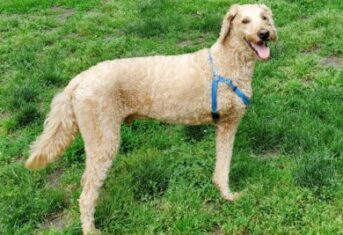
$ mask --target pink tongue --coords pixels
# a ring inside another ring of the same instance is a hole
[[[263,59],[268,59],[270,56],[270,51],[269,47],[268,47],[264,44],[260,45],[252,43],[251,44],[256,51],[259,57]]]

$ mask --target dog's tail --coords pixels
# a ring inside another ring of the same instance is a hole
[[[56,95],[53,100],[51,106],[51,110],[44,124],[44,131],[36,140],[31,146],[30,152],[30,156],[25,164],[26,168],[33,170],[37,170],[46,167],[50,163],[58,159],[59,155],[61,154],[74,138],[74,137],[78,130],[75,116],[71,100],[73,88],[76,86],[72,83],[64,91]]]

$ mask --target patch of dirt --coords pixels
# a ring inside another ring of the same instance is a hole
[[[54,171],[54,172],[47,176],[47,179],[50,186],[54,188],[58,188],[59,184],[59,180],[64,171],[64,169],[63,168],[59,168]]]
[[[180,42],[177,44],[181,47],[188,47],[193,45],[194,44],[192,40],[185,40]]]
[[[56,6],[56,5],[51,8],[51,9],[59,15],[59,17],[60,21],[64,22],[65,21],[70,17],[74,15],[75,14],[75,10],[67,8],[64,8],[60,6]]]
[[[179,42],[178,45],[183,48],[186,47],[194,46],[202,44],[206,42],[206,37],[202,36],[199,37],[195,40],[186,39],[182,41]]]
[[[91,11],[87,11],[85,15],[87,17],[93,18],[97,18],[104,15],[101,11],[95,10],[89,10]]]
[[[280,154],[280,150],[276,148],[272,149],[264,150],[263,152],[256,156],[257,157],[263,159],[274,159],[278,158],[278,157]]]
[[[342,67],[343,63],[341,59],[338,57],[333,55],[322,59],[320,63],[322,65],[328,67],[333,67],[338,68]]]
[[[301,80],[302,83],[306,86],[308,86],[312,84],[315,78],[314,75],[310,74],[306,74],[308,75],[303,76]]]
[[[217,225],[213,226],[213,227],[209,229],[209,234],[215,235],[219,235],[223,234],[221,227],[218,225]]]
[[[199,17],[199,18],[203,16],[203,13],[199,11],[197,11],[191,14],[191,15],[195,17]]]
[[[244,229],[241,234],[244,235],[249,235],[250,233],[248,229]]]
[[[209,200],[205,200],[207,201],[204,201],[203,205],[206,210],[212,210],[213,208],[212,202]]]
[[[69,214],[65,211],[62,211],[62,212],[48,216],[45,220],[40,226],[41,229],[49,229],[53,228],[58,230],[62,230],[68,223],[71,219]]]
[[[321,50],[320,49],[318,46],[314,46],[312,47],[303,49],[302,51],[301,49],[301,53],[305,55],[312,55],[317,53]]]

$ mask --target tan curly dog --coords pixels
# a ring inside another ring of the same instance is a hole
[[[80,132],[85,144],[86,158],[86,168],[81,181],[83,188],[79,201],[83,234],[97,233],[94,223],[94,212],[100,189],[112,164],[120,143],[120,125],[125,121],[129,122],[138,118],[154,118],[168,123],[199,124],[212,123],[211,108],[211,93],[212,71],[209,61],[209,53],[213,58],[213,63],[217,73],[231,79],[236,86],[248,97],[252,97],[252,89],[251,84],[254,65],[257,60],[267,60],[270,56],[270,51],[267,45],[267,41],[276,39],[276,30],[273,22],[271,10],[264,5],[255,4],[253,5],[233,5],[224,17],[219,38],[211,48],[206,48],[193,53],[173,56],[157,56],[137,58],[118,59],[100,63],[81,73],[74,78],[64,90],[53,99],[50,112],[44,126],[44,131],[32,145],[30,156],[26,163],[26,167],[30,169],[38,169],[46,166],[58,158],[73,139],[77,132]],[[240,194],[230,192],[228,178],[235,134],[241,118],[247,109],[235,92],[224,84],[220,84],[218,90],[218,110],[221,116],[215,123],[217,127],[216,160],[213,181],[224,199],[232,201]]]

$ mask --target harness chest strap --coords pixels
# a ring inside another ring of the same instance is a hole
[[[211,98],[211,114],[214,121],[218,121],[220,117],[220,115],[217,109],[217,99],[218,83],[223,83],[227,84],[230,89],[238,96],[246,107],[250,106],[250,101],[249,97],[245,95],[243,91],[233,84],[232,80],[228,78],[226,78],[220,75],[215,71],[213,63],[213,59],[211,55],[211,53],[209,53],[209,61],[212,71],[212,77]]]

